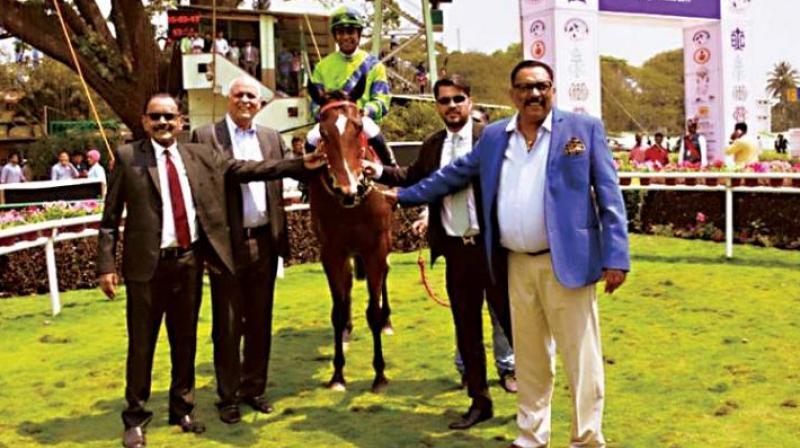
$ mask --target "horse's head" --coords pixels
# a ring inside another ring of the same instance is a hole
[[[356,102],[364,93],[366,76],[362,78],[349,94],[342,91],[325,92],[309,82],[308,90],[311,97],[316,103],[321,105],[319,121],[321,138],[317,149],[327,154],[327,167],[329,185],[335,192],[344,196],[346,201],[353,203],[359,191],[359,186],[363,178],[361,159],[365,157],[366,144],[364,140],[362,118]]]

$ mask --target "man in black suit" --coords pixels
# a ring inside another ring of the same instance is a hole
[[[236,271],[234,275],[226,271],[210,272],[210,280],[212,293],[214,357],[219,399],[218,406],[221,421],[231,424],[240,421],[239,403],[244,402],[258,412],[271,413],[272,408],[265,396],[270,352],[274,290],[278,256],[288,257],[288,241],[285,215],[282,203],[282,181],[239,183],[231,178],[225,185],[228,218]],[[197,129],[193,136],[193,141],[211,145],[226,159],[281,161],[287,152],[284,142],[275,130],[254,124],[253,120],[262,106],[260,87],[251,77],[241,77],[230,83],[228,97],[228,111],[224,119]],[[244,354],[240,357],[241,340],[244,339]]]
[[[119,147],[115,154],[116,163],[111,175],[99,232],[97,267],[100,286],[109,298],[114,298],[118,281],[115,265],[115,253],[123,211],[126,207],[122,273],[126,282],[127,304],[128,353],[126,371],[126,399],[128,404],[122,415],[125,428],[123,443],[126,447],[142,447],[146,445],[144,429],[153,414],[144,408],[150,395],[152,362],[162,318],[166,315],[166,325],[171,348],[172,380],[169,395],[169,424],[178,425],[185,432],[202,433],[206,428],[193,417],[194,399],[194,365],[198,313],[201,301],[202,268],[205,261],[213,271],[233,271],[234,264],[225,209],[224,182],[230,175],[242,180],[270,179],[290,175],[297,176],[324,163],[321,155],[285,161],[242,162],[226,160],[207,145],[177,144],[176,133],[183,127],[177,100],[166,94],[159,94],[148,100],[142,122],[150,138]]]
[[[458,348],[464,361],[466,384],[472,403],[467,413],[450,425],[450,429],[466,429],[493,416],[492,401],[488,390],[481,313],[485,294],[509,340],[511,335],[507,282],[502,255],[496,257],[499,268],[495,273],[496,282],[492,282],[485,259],[482,238],[479,234],[483,224],[479,222],[481,210],[479,182],[475,179],[470,187],[430,205],[427,234],[433,263],[440,254],[446,258],[446,285],[454,321]],[[366,161],[367,169],[381,183],[394,186],[411,186],[454,159],[470,151],[482,128],[471,120],[472,107],[469,84],[458,75],[438,80],[433,87],[437,110],[447,128],[433,134],[424,141],[418,157],[409,167],[379,167]]]

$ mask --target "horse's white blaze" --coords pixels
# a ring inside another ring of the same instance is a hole
[[[349,165],[345,162],[344,164],[348,179],[349,185],[349,189],[348,194],[355,194],[358,189],[358,184],[356,179]]]

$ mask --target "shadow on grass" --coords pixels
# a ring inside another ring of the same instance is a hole
[[[797,263],[790,260],[781,260],[773,258],[769,259],[745,258],[735,258],[729,259],[724,256],[673,256],[642,254],[632,254],[632,261],[642,261],[656,263],[686,264],[725,265],[767,268],[777,268],[796,269]]]

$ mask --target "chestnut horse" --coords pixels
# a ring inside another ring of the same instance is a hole
[[[321,247],[321,259],[327,278],[333,302],[332,319],[334,330],[335,352],[333,361],[334,373],[327,387],[336,390],[345,390],[344,365],[344,339],[349,334],[352,279],[351,258],[358,257],[363,263],[369,295],[367,318],[373,339],[373,364],[375,376],[371,391],[380,393],[389,383],[384,374],[385,364],[382,351],[382,330],[388,323],[390,311],[388,304],[386,281],[389,268],[387,258],[391,248],[391,229],[392,207],[362,172],[361,158],[378,160],[366,146],[361,116],[356,103],[364,91],[363,78],[349,95],[341,92],[323,92],[309,82],[309,93],[316,103],[322,105],[320,112],[320,139],[317,149],[327,155],[327,168],[309,180],[308,184],[312,222]]]

